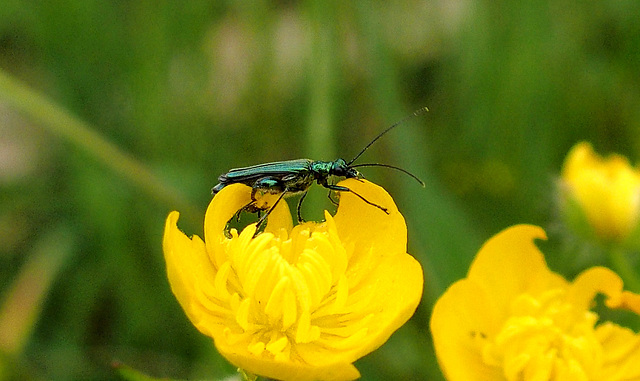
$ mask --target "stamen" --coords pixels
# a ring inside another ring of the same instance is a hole
[[[251,298],[246,298],[241,302],[239,307],[236,313],[236,321],[238,324],[244,331],[248,331],[250,327],[249,320],[249,311],[251,302]]]
[[[271,291],[271,295],[265,307],[264,308],[264,312],[268,315],[270,324],[275,324],[280,321],[283,312],[283,308],[284,296],[286,291],[290,286],[290,278],[286,276],[280,279],[280,280]]]

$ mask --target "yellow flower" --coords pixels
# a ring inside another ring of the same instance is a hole
[[[562,182],[572,200],[578,204],[595,232],[602,238],[606,240],[624,240],[635,228],[638,222],[638,214],[640,210],[640,171],[631,167],[628,161],[625,157],[613,154],[606,158],[601,157],[594,152],[590,144],[586,142],[582,142],[574,146],[567,156],[562,173]]]
[[[508,229],[491,238],[478,253],[471,266],[467,278],[454,283],[436,303],[431,320],[431,329],[437,356],[443,371],[449,381],[499,380],[518,381],[574,380],[615,381],[640,380],[640,336],[628,329],[607,321],[598,321],[598,315],[590,310],[598,293],[605,294],[607,307],[627,309],[640,314],[640,296],[623,290],[621,279],[611,270],[601,267],[594,267],[584,271],[571,283],[549,270],[542,254],[533,243],[534,239],[545,239],[545,233],[540,227],[520,225]]]
[[[171,212],[167,219],[163,245],[169,280],[173,291],[188,317],[198,330],[213,338],[218,351],[236,366],[252,373],[281,380],[351,380],[360,377],[352,362],[381,346],[414,313],[422,294],[423,276],[420,264],[406,252],[406,226],[391,197],[381,188],[369,182],[350,179],[339,183],[389,210],[389,216],[348,192],[341,193],[339,206],[335,217],[325,212],[326,223],[308,223],[293,226],[287,202],[281,202],[271,214],[264,232],[254,237],[255,223],[238,233],[234,228],[226,232],[226,224],[238,210],[250,201],[250,188],[240,183],[226,187],[215,196],[206,213],[204,228],[205,241],[196,236],[190,239],[177,228],[178,212]]]

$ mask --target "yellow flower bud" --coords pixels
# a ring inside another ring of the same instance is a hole
[[[638,214],[640,210],[640,171],[632,167],[625,157],[614,154],[604,158],[596,154],[589,143],[581,142],[572,148],[566,158],[562,172],[562,186],[570,202],[576,203],[581,209],[593,231],[602,239],[606,241],[624,241],[638,224]]]

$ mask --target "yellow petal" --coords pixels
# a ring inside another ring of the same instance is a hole
[[[419,262],[409,254],[402,255],[392,255],[379,262],[378,266],[369,276],[372,283],[372,288],[371,292],[375,295],[369,304],[368,309],[373,315],[372,319],[367,326],[367,335],[360,341],[358,349],[352,353],[352,361],[376,349],[389,339],[390,335],[411,318],[421,299],[423,288],[423,271]]]
[[[204,243],[197,235],[190,239],[177,228],[178,212],[174,211],[169,214],[166,221],[163,242],[163,248],[169,281],[173,292],[190,320],[197,326],[207,313],[199,303],[195,302],[196,288],[199,287],[201,281],[208,279],[215,280],[215,273],[211,265]]]
[[[493,237],[484,244],[471,265],[467,278],[475,281],[485,294],[492,295],[490,304],[485,307],[494,309],[499,317],[507,316],[510,303],[518,295],[526,293],[536,294],[554,286],[565,285],[566,281],[549,270],[543,255],[534,244],[534,239],[547,239],[544,232],[540,227],[529,225],[516,225],[505,230]]]
[[[613,308],[626,309],[634,312],[640,315],[640,295],[623,290],[623,284],[622,280],[616,273],[609,269],[604,267],[592,267],[579,274],[569,288],[567,298],[578,308],[586,310],[590,308],[596,295],[600,293],[604,294],[607,298],[606,303],[608,307]]]
[[[621,294],[619,299],[611,299],[607,300],[607,305],[611,308],[625,309],[633,312],[640,315],[640,295],[627,291],[623,291]]]
[[[484,362],[482,350],[484,341],[488,336],[495,333],[497,322],[497,318],[487,306],[491,303],[491,295],[482,292],[479,286],[470,280],[464,279],[453,284],[436,303],[433,310],[430,325],[435,349],[440,366],[447,379],[453,381],[498,380],[502,379],[502,369],[498,367],[491,367]]]
[[[242,369],[251,371],[253,369],[259,370],[259,374],[262,376],[284,381],[312,381],[319,380],[330,381],[353,380],[359,378],[360,374],[351,362],[346,362],[341,359],[334,356],[324,356],[328,359],[322,364],[306,364],[302,362],[282,361],[275,361],[266,357],[253,355],[246,350],[246,344],[240,344],[236,346],[228,346],[221,340],[219,344],[216,340],[216,346],[220,353],[232,363]]]
[[[205,242],[210,253],[221,253],[219,246],[220,242],[225,238],[224,234],[227,223],[240,209],[248,204],[251,200],[251,188],[243,184],[232,184],[225,187],[217,193],[209,205],[205,214],[204,229]],[[281,200],[268,217],[267,224],[265,231],[276,232],[281,228],[290,230],[292,225],[291,217],[286,200]],[[219,257],[214,259],[216,266],[220,266],[223,263]],[[265,195],[269,201],[274,201],[275,195]]]
[[[572,147],[572,148],[567,155],[562,171],[562,177],[566,179],[570,179],[580,174],[583,168],[588,167],[595,167],[599,161],[591,145],[587,142],[581,142]]]
[[[293,224],[290,210],[286,201],[287,200],[282,199],[274,209],[269,215],[267,220],[267,224],[264,231],[269,232],[276,234],[281,228],[288,232],[292,231]]]
[[[218,192],[208,207],[205,217],[205,241],[216,240],[223,234],[226,224],[236,213],[241,208],[247,205],[251,200],[251,188],[243,184],[231,184]],[[290,228],[292,224],[289,209],[285,200],[281,200],[268,217],[268,228],[274,231],[280,228]],[[270,200],[268,202],[274,202],[278,195],[264,195],[260,197]]]
[[[348,274],[351,282],[358,282],[362,279],[358,276],[368,274],[371,269],[377,265],[378,259],[372,256],[391,255],[405,255],[407,244],[407,233],[405,220],[399,212],[391,196],[382,188],[366,180],[347,179],[337,184],[352,190],[369,201],[387,209],[388,215],[377,207],[368,204],[355,195],[349,192],[340,192],[340,203],[334,219],[341,241],[348,243],[357,243],[350,257]]]
[[[636,380],[640,379],[640,337],[631,330],[614,324],[609,322],[605,322],[596,328],[596,334],[600,343],[601,343],[604,355],[603,374],[607,374],[607,379],[614,380]]]
[[[248,204],[251,200],[251,188],[243,184],[232,184],[225,187],[217,193],[209,205],[205,214],[204,229],[204,235],[207,246],[210,250],[213,249],[209,246],[213,243],[218,243],[224,236],[225,227],[230,219],[235,215],[237,211]]]
[[[361,181],[350,179],[337,184],[350,188],[371,202],[388,208],[389,216],[375,207],[367,204],[358,197],[348,192],[342,192],[339,207],[336,215],[333,219],[342,242],[353,245],[355,253],[350,259],[346,273],[349,285],[347,301],[339,304],[355,305],[363,300],[362,294],[370,295],[362,305],[353,308],[362,319],[369,319],[363,326],[364,334],[351,349],[346,349],[339,355],[347,361],[353,361],[379,347],[403,324],[412,316],[421,299],[423,287],[423,272],[420,264],[410,255],[406,253],[406,227],[403,216],[398,212],[394,202],[385,190],[378,186],[365,180]],[[314,359],[308,353],[304,359]]]

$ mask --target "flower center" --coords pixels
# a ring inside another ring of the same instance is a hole
[[[494,338],[477,335],[476,339],[482,347],[483,359],[485,363],[503,368],[507,381],[564,380],[600,380],[603,361],[603,352],[594,330],[598,315],[589,311],[578,311],[564,299],[564,292],[560,290],[551,290],[536,298],[525,293],[515,299],[511,307],[511,315]]]
[[[236,230],[231,230],[231,238],[224,243],[227,258],[218,271],[215,281],[215,290],[224,289],[228,294],[218,299],[224,307],[231,311],[226,315],[226,339],[232,343],[245,343],[250,352],[283,360],[292,359],[306,361],[298,346],[320,341],[324,346],[338,345],[334,338],[342,339],[342,344],[350,338],[364,334],[361,324],[342,325],[349,314],[345,311],[349,290],[346,274],[348,262],[347,251],[339,239],[333,220],[329,216],[323,224],[307,223],[295,226],[289,234],[283,229],[275,233],[263,233],[253,237],[255,226],[249,226],[238,235]]]

